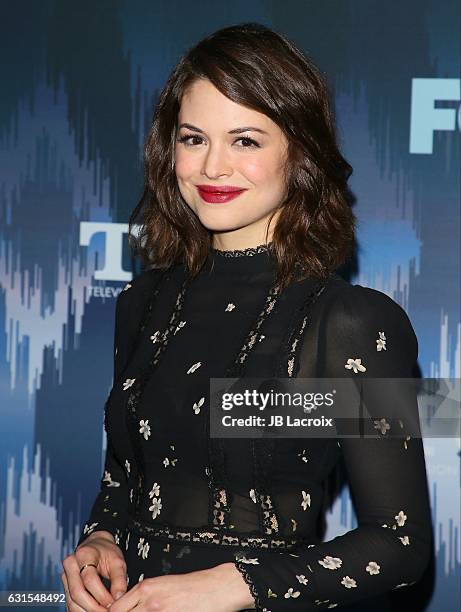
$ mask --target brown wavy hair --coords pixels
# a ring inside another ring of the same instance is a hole
[[[265,114],[280,127],[289,142],[284,172],[287,197],[278,205],[283,209],[275,223],[272,237],[273,249],[277,262],[277,282],[283,288],[295,278],[295,265],[298,261],[304,269],[302,276],[327,277],[352,255],[355,237],[355,218],[348,202],[347,182],[353,169],[340,153],[336,139],[335,124],[326,80],[318,67],[291,42],[282,35],[258,23],[247,23],[223,28],[204,38],[184,54],[168,79],[159,97],[154,113],[153,122],[145,142],[144,154],[145,182],[143,193],[129,220],[129,243],[145,263],[162,269],[182,260],[193,277],[201,270],[212,244],[212,232],[205,227],[183,199],[178,187],[173,165],[178,115],[183,93],[196,79],[207,79],[230,100]],[[138,225],[137,236],[133,233],[134,224]]]

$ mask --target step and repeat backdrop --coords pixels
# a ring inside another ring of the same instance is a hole
[[[127,239],[128,218],[142,192],[143,144],[159,92],[180,55],[203,36],[223,26],[256,20],[286,35],[310,55],[327,76],[333,94],[342,151],[355,170],[349,182],[356,199],[354,210],[359,220],[357,260],[350,281],[386,292],[408,312],[419,340],[419,365],[423,377],[460,379],[460,129],[461,123],[459,1],[409,0],[405,2],[372,0],[255,0],[213,1],[159,0],[1,1],[0,203],[0,590],[61,590],[62,559],[72,551],[100,484],[106,443],[103,425],[103,405],[112,383],[114,309],[116,298],[127,282],[143,270],[130,254]],[[395,608],[434,612],[459,609],[460,569],[460,439],[454,436],[424,439],[434,526],[434,558],[418,591],[401,597]],[[327,513],[326,540],[357,526],[347,485],[339,491]]]

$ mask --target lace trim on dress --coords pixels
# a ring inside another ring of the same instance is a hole
[[[266,298],[264,306],[258,317],[255,326],[248,334],[237,356],[233,362],[228,368],[226,372],[225,377],[237,378],[242,376],[244,369],[244,363],[253,348],[257,343],[261,334],[261,329],[265,321],[274,308],[280,295],[280,288],[278,287],[276,282],[274,282]]]
[[[276,442],[274,438],[260,438],[252,441],[255,487],[260,505],[260,515],[261,523],[266,534],[278,533],[280,527],[276,509],[270,494],[271,490],[271,476]],[[287,337],[282,346],[281,355],[281,366],[279,363],[277,377],[293,376],[295,358],[297,358],[299,348],[308,317],[307,313],[314,302],[323,291],[326,286],[319,281],[303,301],[302,306],[296,310],[292,323],[288,327]],[[287,369],[282,370],[283,364],[287,364]]]
[[[276,376],[283,377],[294,377],[299,369],[297,359],[302,342],[304,330],[308,322],[311,307],[326,288],[326,282],[319,282],[308,295],[301,306],[297,311],[294,317],[295,321],[294,324],[289,326],[289,333],[281,351],[281,359],[277,369]]]
[[[221,256],[226,257],[232,257],[253,256],[259,253],[266,252],[272,248],[273,243],[272,241],[266,244],[262,244],[255,247],[248,247],[244,249],[228,250],[223,250],[211,247],[211,251]]]
[[[241,574],[245,582],[248,586],[252,596],[253,596],[255,603],[255,608],[256,612],[263,612],[265,609],[262,602],[255,584],[251,576],[247,570],[245,562],[241,560],[239,552],[235,552],[234,555],[234,564],[235,566]]]
[[[194,528],[178,526],[171,527],[165,524],[159,524],[151,525],[133,518],[128,521],[128,529],[138,532],[142,536],[180,542],[192,542],[216,545],[236,546],[259,549],[272,550],[292,550],[299,545],[300,539],[283,537],[277,538],[269,538],[264,536],[254,535],[244,535],[240,533],[226,533],[219,529],[214,530],[207,526],[202,528]]]

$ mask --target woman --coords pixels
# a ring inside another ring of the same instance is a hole
[[[116,303],[114,384],[104,410],[108,444],[102,485],[74,553],[62,562],[69,610],[161,610],[167,612],[225,612],[248,609],[271,612],[333,608],[417,582],[429,560],[431,525],[422,440],[417,437],[391,438],[382,424],[378,438],[223,439],[209,436],[209,378],[230,377],[324,377],[354,379],[411,377],[417,356],[417,341],[404,309],[383,293],[344,281],[334,271],[350,257],[354,239],[354,218],[346,199],[350,166],[339,153],[327,88],[319,69],[288,40],[259,24],[247,24],[225,28],[202,40],[181,59],[161,94],[146,145],[146,187],[129,223],[141,226],[134,245],[152,268],[126,285]],[[316,532],[327,477],[341,457],[345,463],[360,525],[330,542],[321,542]],[[404,407],[410,417],[417,415],[414,401]],[[110,579],[110,592],[99,577]]]

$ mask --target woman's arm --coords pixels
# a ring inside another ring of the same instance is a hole
[[[100,489],[93,504],[88,518],[81,532],[76,548],[93,532],[102,530],[110,532],[117,544],[126,523],[128,502],[129,498],[127,477],[125,468],[119,462],[115,454],[110,438],[107,436],[107,445],[104,469],[100,482]],[[117,380],[125,363],[127,349],[126,338],[122,331],[124,326],[123,321],[126,310],[127,291],[122,291],[117,298],[115,317],[114,346],[114,382]]]
[[[117,457],[110,438],[108,435],[104,469],[100,484],[100,489],[91,509],[90,514],[80,534],[76,548],[92,533],[103,530],[112,534],[117,545],[127,521],[129,498],[129,485],[126,470]],[[160,278],[161,270],[151,270],[143,273],[126,285],[117,297],[115,316],[114,345],[114,383],[119,380],[127,363],[137,335],[147,301],[152,294],[153,288]]]
[[[254,595],[257,610],[270,612],[331,609],[386,592],[418,581],[428,565],[431,547],[431,517],[422,438],[390,437],[386,427],[378,438],[342,438],[337,442],[343,455],[359,527],[329,541],[299,549],[295,553],[259,551],[246,553],[246,562],[236,554],[234,563]],[[416,337],[405,311],[395,302],[381,292],[357,285],[348,287],[336,298],[326,318],[322,333],[326,358],[325,377],[382,378],[407,378],[412,376],[418,350]],[[419,423],[416,396],[406,402],[404,420],[408,423]],[[366,406],[370,419],[379,421],[382,416],[383,398],[380,394],[375,414],[369,401]],[[399,386],[394,380],[389,387],[389,402]],[[379,386],[386,394],[387,384]],[[300,504],[303,498],[299,490]]]

